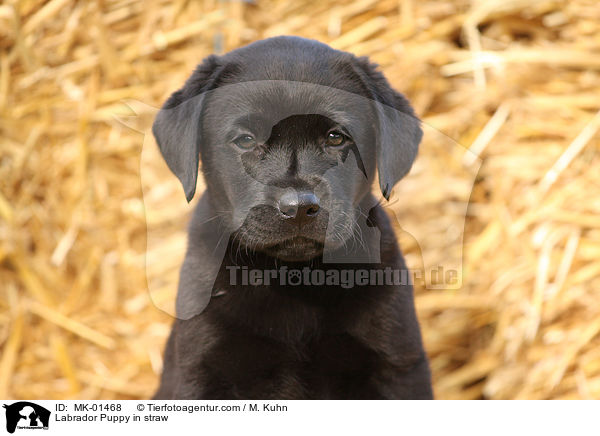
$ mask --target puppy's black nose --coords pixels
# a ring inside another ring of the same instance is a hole
[[[301,225],[303,225],[310,221],[317,216],[320,210],[320,202],[318,197],[313,193],[309,191],[288,191],[280,197],[278,205],[279,210],[285,219],[288,219]]]

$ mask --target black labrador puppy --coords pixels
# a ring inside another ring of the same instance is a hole
[[[429,369],[414,308],[412,285],[389,218],[369,190],[377,169],[382,195],[388,200],[392,186],[410,170],[422,135],[420,124],[407,100],[391,88],[385,78],[367,59],[336,50],[318,42],[297,37],[276,37],[251,44],[221,56],[210,56],[200,64],[182,88],[170,97],[154,120],[153,131],[166,163],[182,183],[188,202],[194,197],[200,158],[206,187],[190,223],[187,255],[181,271],[177,300],[177,317],[166,347],[163,372],[156,399],[430,399],[432,394]]]

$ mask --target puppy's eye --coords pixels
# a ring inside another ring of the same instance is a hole
[[[346,139],[345,135],[337,131],[332,131],[327,134],[326,145],[330,147],[339,147],[345,144],[346,140]]]
[[[252,148],[256,146],[256,142],[255,138],[250,135],[241,135],[234,140],[234,143],[239,147],[244,149],[248,149]]]

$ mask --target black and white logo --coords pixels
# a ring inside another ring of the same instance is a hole
[[[16,429],[43,429],[47,430],[48,429],[51,412],[45,408],[34,403],[25,401],[21,401],[8,405],[4,405],[6,417],[6,430],[10,433],[14,433]]]

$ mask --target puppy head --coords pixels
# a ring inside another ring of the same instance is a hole
[[[182,88],[171,96],[157,116],[152,130],[167,164],[183,185],[188,202],[194,195],[200,156],[209,195],[213,205],[241,244],[290,262],[319,256],[324,244],[340,246],[353,236],[357,218],[369,212],[356,209],[367,194],[377,166],[382,194],[388,199],[392,186],[408,172],[416,155],[421,136],[419,123],[406,99],[391,88],[383,76],[367,60],[334,50],[321,43],[296,37],[279,37],[258,42],[219,57],[211,56],[200,65]]]

